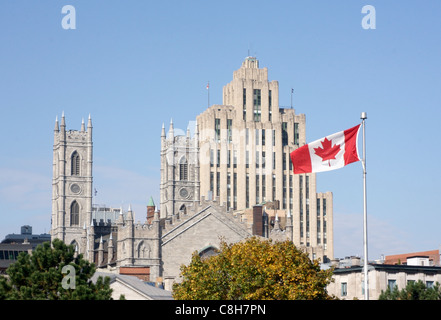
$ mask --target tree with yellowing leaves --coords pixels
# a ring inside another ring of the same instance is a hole
[[[218,254],[203,259],[195,252],[189,265],[181,267],[182,282],[173,284],[173,297],[177,300],[258,300],[272,299],[281,300],[287,299],[292,300],[331,299],[326,290],[327,285],[331,282],[332,270],[321,270],[317,260],[311,261],[307,254],[298,249],[291,241],[278,242],[252,237],[242,242],[231,244],[222,241]]]

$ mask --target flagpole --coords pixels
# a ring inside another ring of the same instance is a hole
[[[208,104],[207,102],[207,107],[210,107],[210,103],[209,88],[209,82],[207,82],[207,90],[208,102],[207,100]]]
[[[363,173],[363,188],[364,216],[363,214],[364,222],[364,228],[363,226],[364,235],[363,239],[364,245],[364,295],[365,300],[369,300],[368,274],[368,242],[367,237],[368,239],[367,232],[367,198],[366,169],[366,153],[365,130],[365,121],[367,118],[366,112],[362,112],[361,114],[363,134],[363,157],[362,161]]]

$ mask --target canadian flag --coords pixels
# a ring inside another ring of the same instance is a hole
[[[290,155],[293,166],[294,174],[317,172],[327,171],[337,169],[345,166],[351,163],[361,160],[358,154],[358,136],[361,124],[351,128],[325,137],[305,145],[293,151]]]

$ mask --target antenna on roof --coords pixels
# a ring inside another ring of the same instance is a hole
[[[291,110],[293,107],[293,94],[294,90],[295,89],[291,88]]]

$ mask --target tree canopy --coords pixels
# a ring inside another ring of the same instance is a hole
[[[52,245],[48,242],[38,245],[32,254],[21,252],[16,263],[11,264],[6,271],[8,277],[0,276],[0,300],[4,299],[11,300],[107,300],[111,299],[112,290],[109,285],[110,278],[105,278],[99,277],[95,284],[90,280],[96,269],[94,264],[85,260],[81,254],[76,257],[73,245],[67,245],[59,239],[53,239]]]
[[[291,241],[277,242],[251,237],[242,242],[231,244],[222,241],[218,254],[202,259],[196,251],[193,255],[190,264],[181,266],[181,272],[182,282],[173,284],[173,297],[177,300],[183,299],[192,300],[264,300],[269,299],[284,300],[295,300],[331,299],[326,290],[332,276],[332,270],[321,270],[317,260],[311,261],[307,254],[298,249]]]
[[[441,300],[441,287],[438,282],[432,287],[428,287],[420,280],[416,281],[409,281],[406,286],[406,287],[399,291],[397,285],[391,290],[389,286],[385,291],[382,291],[379,297],[379,300]]]

